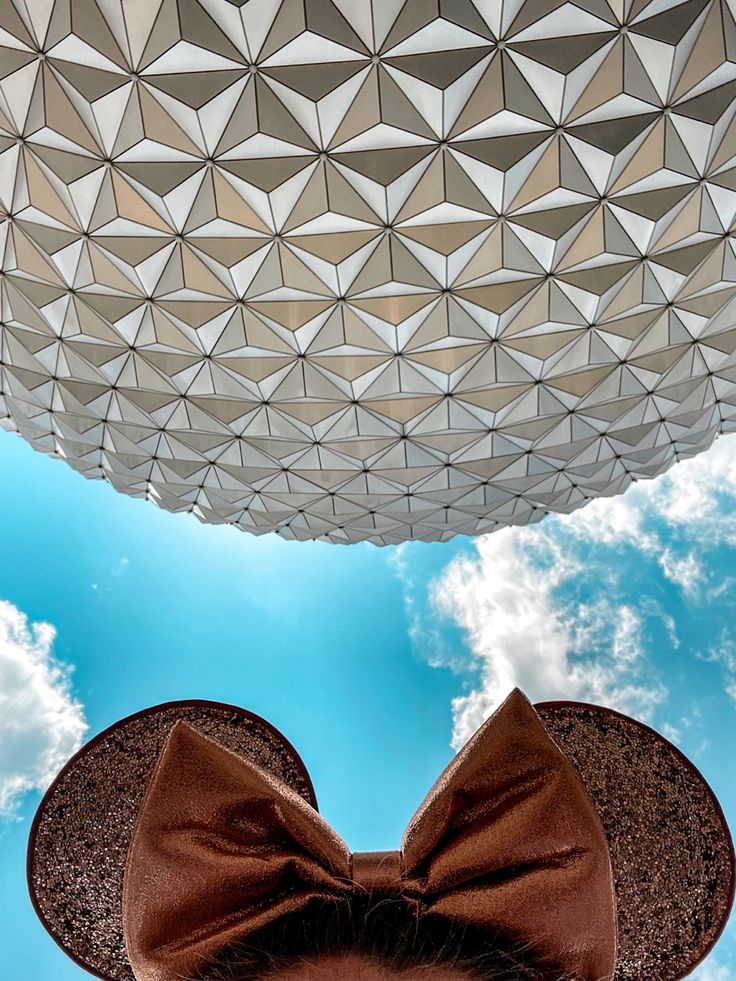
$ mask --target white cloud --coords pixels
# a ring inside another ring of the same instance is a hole
[[[665,548],[659,559],[659,563],[666,578],[680,587],[684,593],[690,596],[697,596],[698,588],[705,578],[704,570],[698,558],[691,552],[679,558],[675,556],[669,548]]]
[[[584,509],[558,519],[570,534],[588,542],[612,547],[631,546],[643,554],[656,558],[666,577],[692,596],[705,578],[699,553],[722,543],[736,546],[736,514],[732,508],[724,509],[724,502],[732,505],[736,498],[736,436],[725,436],[717,440],[709,450],[691,459],[681,461],[660,478],[634,483],[624,495],[614,498],[600,498],[591,502]],[[696,544],[683,555],[664,545],[659,534],[651,528],[652,520],[661,521],[673,536],[693,540]]]
[[[680,729],[669,723],[665,723],[661,725],[660,730],[662,734],[667,739],[676,744],[680,742],[682,737],[682,733]]]
[[[596,510],[605,513],[623,511],[618,518],[619,525],[632,529],[631,536],[635,538],[653,510],[670,526],[708,526],[710,531],[721,539],[733,534],[736,524],[733,516],[724,516],[720,503],[724,497],[736,497],[736,436],[722,436],[705,452],[676,464],[661,477],[637,482],[622,496],[614,499],[600,498],[582,511],[586,526],[595,523]]]
[[[468,645],[480,674],[480,686],[453,701],[453,745],[458,749],[515,686],[521,687],[533,700],[562,698],[603,703],[647,719],[666,693],[659,681],[649,675],[644,654],[642,613],[631,605],[615,605],[602,593],[594,603],[560,599],[560,589],[585,572],[579,560],[550,531],[539,527],[506,529],[476,541],[476,556],[455,558],[432,588],[431,599],[434,607],[466,631]]]
[[[54,627],[46,623],[30,624],[27,617],[11,603],[0,600],[0,818],[11,817],[25,792],[45,789],[61,767],[80,746],[87,729],[82,705],[71,695],[68,669],[54,659],[52,649],[56,633]]]
[[[632,485],[625,495],[611,498],[599,498],[590,502],[583,508],[568,515],[562,515],[557,519],[572,535],[598,545],[616,547],[623,545],[633,545],[642,551],[655,554],[660,548],[659,538],[654,534],[644,530],[645,510],[641,485]]]
[[[404,583],[413,639],[430,651],[430,663],[447,664],[459,671],[473,667],[472,689],[454,700],[453,745],[458,748],[516,684],[534,699],[571,698],[607,704],[648,721],[669,693],[647,657],[648,631],[656,623],[663,626],[674,651],[680,647],[676,621],[655,596],[629,589],[627,580],[644,566],[677,587],[687,603],[715,602],[731,587],[709,562],[710,552],[719,546],[736,547],[736,436],[723,436],[707,452],[681,462],[660,478],[636,483],[622,496],[597,499],[573,514],[549,518],[540,525],[506,529],[468,543],[472,550],[454,558],[430,588],[430,616],[420,599],[412,545],[402,549],[395,566]],[[736,700],[736,636],[725,636],[723,642],[698,656],[721,667],[724,691]],[[462,652],[449,650],[432,614],[437,612],[464,632],[466,643]],[[673,737],[681,724],[671,723]]]
[[[736,525],[736,515],[724,515],[721,503],[724,498],[736,498],[736,436],[727,436],[719,438],[708,451],[676,465],[662,477],[650,482],[638,484],[636,489],[638,494],[660,513],[669,525],[708,526],[716,538],[732,541]]]

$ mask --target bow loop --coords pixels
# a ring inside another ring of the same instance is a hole
[[[124,906],[124,921],[127,951],[138,981],[161,981],[190,976],[229,945],[315,898],[350,894],[350,854],[346,845],[313,808],[277,777],[234,754],[183,722],[177,724],[167,741],[146,793],[126,864]]]
[[[473,737],[442,774],[406,828],[403,844],[404,871],[409,880],[416,877],[429,911],[502,934],[534,948],[537,954],[582,979],[608,979],[614,974],[616,923],[610,860],[604,832],[593,805],[574,768],[551,739],[529,701],[517,689]]]

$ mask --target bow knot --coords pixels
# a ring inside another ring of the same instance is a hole
[[[436,782],[405,830],[400,851],[354,853],[310,805],[277,777],[181,722],[174,727],[153,773],[138,818],[126,865],[123,908],[127,953],[137,981],[170,981],[195,975],[228,946],[312,902],[375,892],[403,897],[419,912],[436,914],[521,944],[580,981],[611,981],[616,951],[615,907],[608,846],[597,813],[575,769],[553,742],[530,703],[516,690],[461,750]]]
[[[402,888],[401,861],[401,854],[398,850],[386,851],[353,852],[352,857],[352,880],[358,890],[370,893],[376,892],[385,894],[400,893]]]

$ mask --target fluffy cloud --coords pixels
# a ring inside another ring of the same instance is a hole
[[[736,547],[736,436],[722,437],[708,452],[682,462],[658,479],[635,484],[624,496],[598,499],[573,515],[553,517],[536,526],[506,529],[474,541],[470,550],[454,558],[430,587],[431,609],[464,632],[466,667],[473,668],[473,689],[453,701],[453,745],[459,748],[516,684],[537,700],[562,697],[603,703],[648,721],[668,691],[646,655],[648,635],[656,623],[665,629],[673,650],[678,647],[676,623],[652,596],[629,590],[628,572],[644,561],[681,592],[684,602],[696,602],[703,594],[712,598],[733,587],[709,565],[708,557],[717,547]],[[717,645],[695,653],[722,668],[724,690],[736,700],[736,660],[734,639],[724,635]],[[406,585],[411,583],[410,553],[403,552],[395,564]],[[415,597],[409,599],[413,634],[421,636],[421,622]],[[622,549],[632,550],[639,558],[620,561]],[[457,654],[444,660],[457,668]],[[442,661],[433,642],[433,660]]]
[[[604,703],[647,719],[666,693],[660,681],[648,670],[643,639],[645,614],[632,605],[614,603],[603,593],[592,600],[562,599],[563,590],[586,574],[584,564],[552,532],[539,528],[506,529],[477,541],[475,556],[456,558],[432,588],[433,607],[465,630],[468,644],[480,673],[479,686],[453,701],[453,745],[459,749],[513,687],[519,686],[534,700],[563,698]]]
[[[54,659],[52,651],[55,634],[54,626],[44,623],[31,624],[23,613],[10,603],[0,600],[0,819],[12,816],[23,794],[33,789],[44,790],[63,764],[80,746],[87,729],[82,705],[71,695],[68,669]]]
[[[697,528],[700,543],[706,547],[721,543],[736,544],[736,514],[728,512],[728,504],[736,500],[736,435],[718,438],[710,449],[689,460],[683,460],[661,477],[635,484],[623,495],[613,498],[598,498],[579,511],[561,518],[561,522],[573,533],[592,542],[613,545],[625,543],[634,545],[643,552],[653,554],[661,549],[660,537],[647,526],[654,518],[661,519],[669,529],[685,533]]]

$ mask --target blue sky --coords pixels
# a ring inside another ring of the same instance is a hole
[[[25,894],[23,863],[28,826],[45,781],[80,739],[149,704],[182,697],[204,697],[239,703],[273,721],[299,749],[313,777],[323,814],[355,850],[394,848],[411,813],[457,748],[515,683],[536,699],[569,696],[608,703],[646,719],[677,740],[710,780],[736,826],[736,784],[732,759],[736,722],[736,561],[736,437],[723,437],[712,450],[654,482],[637,485],[621,498],[596,502],[580,513],[480,539],[386,549],[283,542],[275,537],[253,538],[228,528],[204,526],[188,515],[169,515],[146,503],[128,499],[34,452],[14,436],[0,433],[0,915],[6,976],[32,981],[73,981],[87,976],[62,956],[35,921]],[[736,981],[736,931],[732,925],[697,977],[702,981]]]

